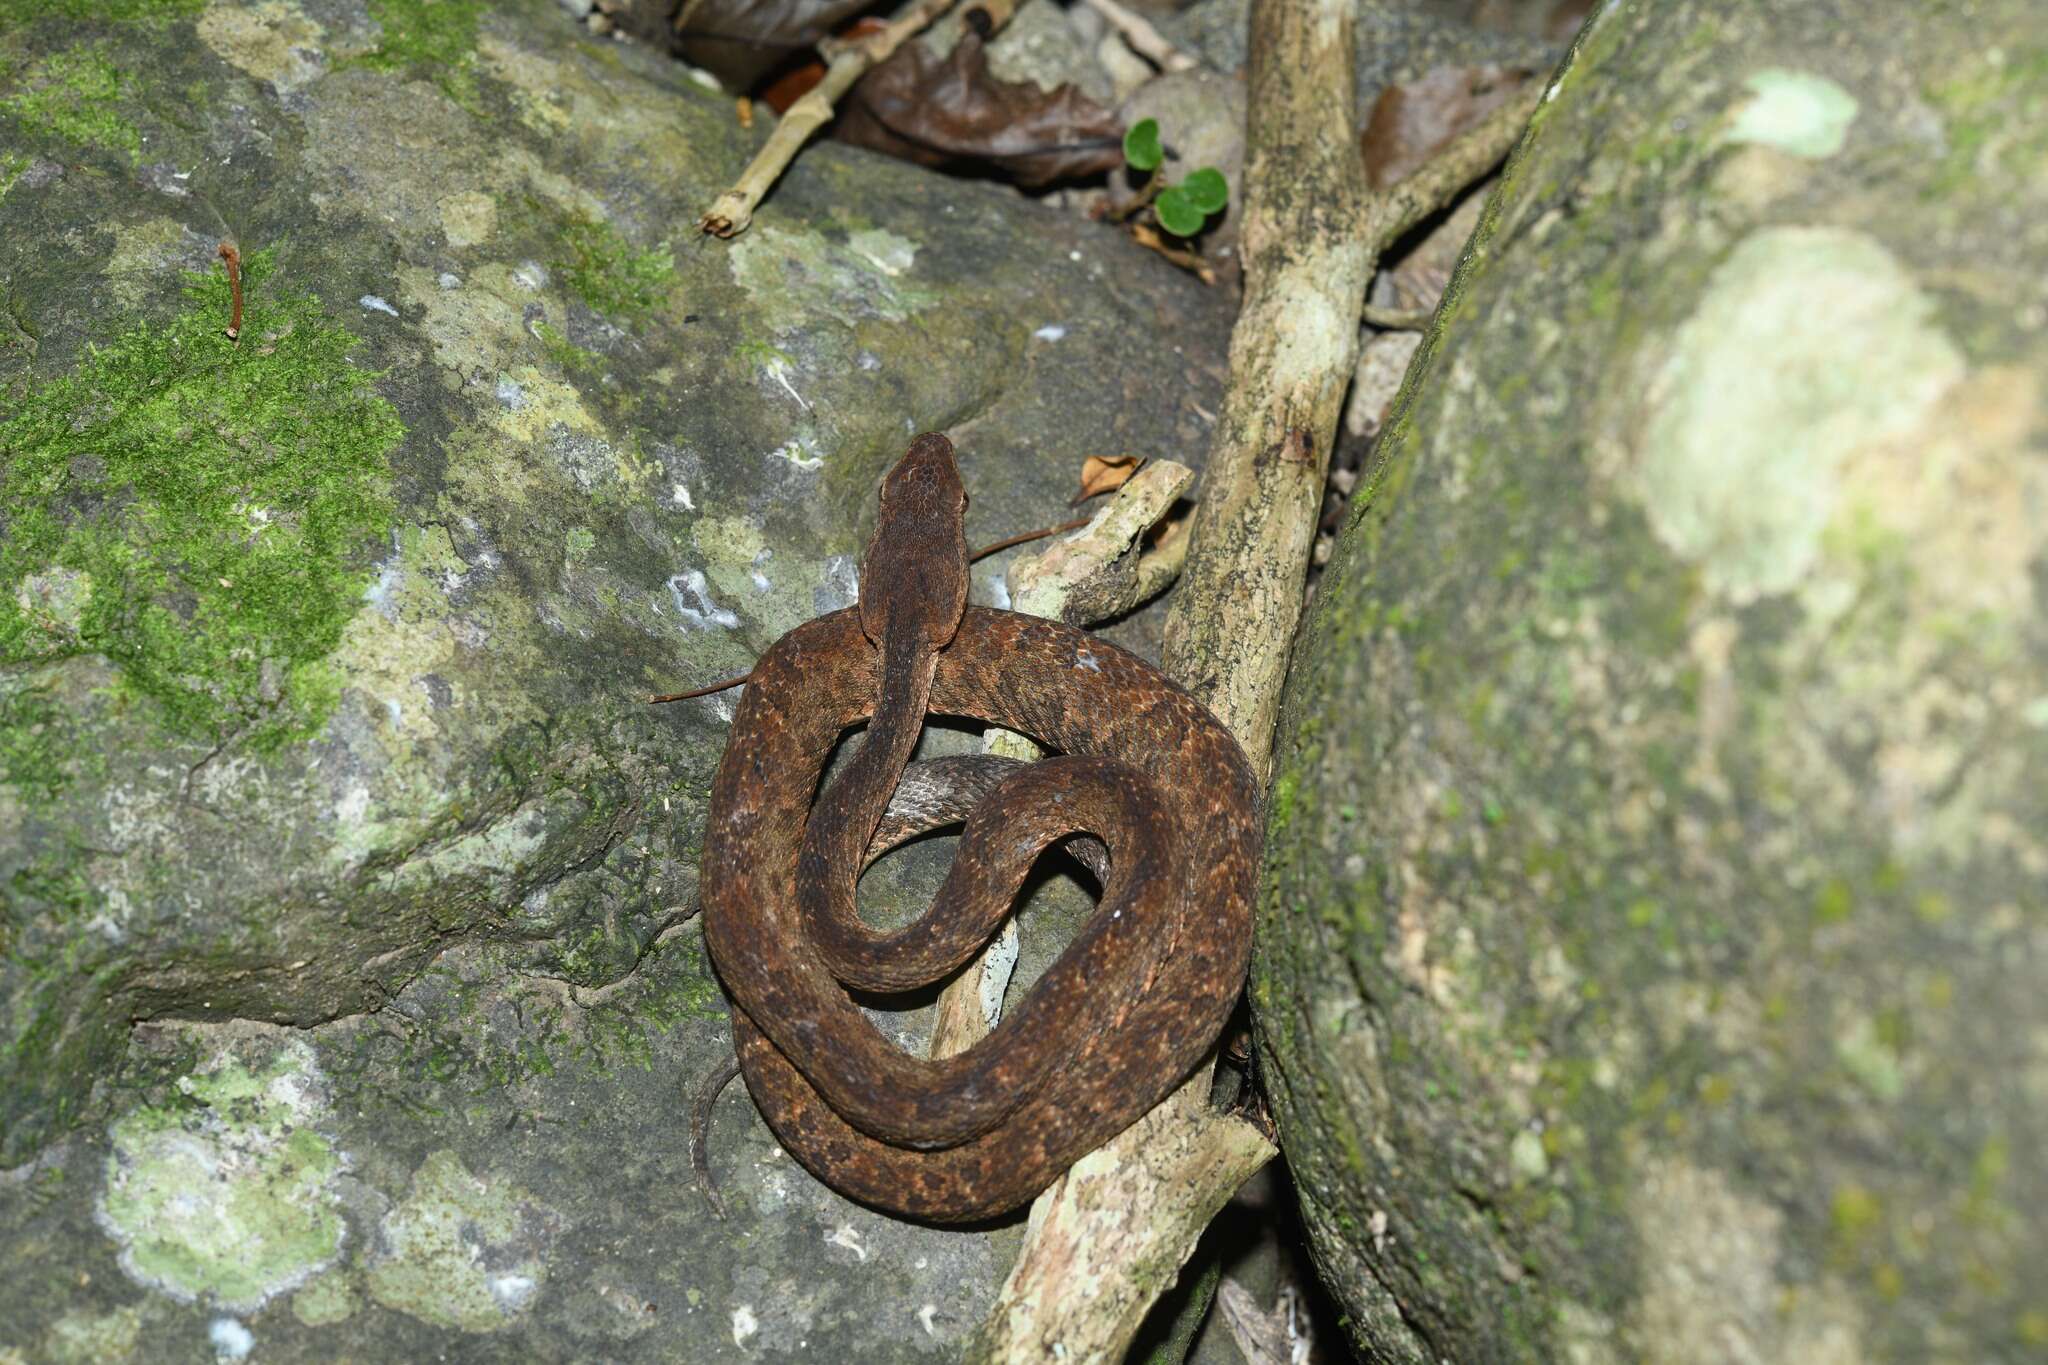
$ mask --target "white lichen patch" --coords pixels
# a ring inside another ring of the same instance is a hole
[[[253,5],[211,3],[196,22],[197,35],[223,60],[256,79],[270,84],[280,93],[288,93],[318,78],[326,67],[321,51],[324,30],[296,5],[273,0]]]
[[[445,1150],[430,1155],[415,1174],[407,1197],[384,1217],[365,1281],[370,1295],[377,1303],[436,1325],[471,1332],[490,1332],[509,1326],[530,1312],[544,1290],[547,1274],[546,1254],[559,1220],[553,1212],[516,1187],[472,1174],[454,1153]]]
[[[248,1358],[254,1348],[255,1340],[253,1334],[240,1320],[232,1317],[218,1317],[208,1324],[208,1338],[219,1361],[238,1361]]]
[[[252,1312],[272,1296],[301,1284],[337,1259],[346,1234],[334,1182],[348,1167],[347,1157],[317,1127],[327,1114],[326,1084],[308,1043],[291,1038],[253,1067],[226,1051],[177,1083],[185,1101],[133,1109],[108,1130],[112,1145],[96,1215],[101,1226],[121,1247],[120,1264],[136,1281],[184,1301],[201,1300],[232,1312]]]
[[[1739,244],[1718,269],[1648,390],[1648,419],[1634,474],[1641,503],[1660,539],[1678,556],[1698,565],[1709,588],[1739,603],[1794,588],[1820,559],[1823,535],[1842,503],[1841,468],[1857,451],[1913,430],[1963,373],[1961,353],[1933,321],[1931,302],[1893,256],[1871,236],[1840,228],[1780,227],[1757,232]]]
[[[741,625],[737,615],[720,605],[712,596],[703,571],[693,569],[670,577],[667,582],[672,609],[675,615],[688,629],[731,628]]]
[[[915,245],[881,232],[856,233],[857,242],[838,243],[817,232],[789,230],[759,224],[736,241],[728,253],[734,280],[755,298],[764,316],[778,318],[781,334],[815,327],[820,319],[830,318],[851,329],[867,320],[901,321],[939,301],[936,292],[902,282],[915,256]]]
[[[889,277],[898,277],[908,272],[914,265],[918,244],[883,229],[867,229],[850,233],[847,244],[850,251]]]
[[[1816,73],[1768,67],[1751,75],[1746,83],[1748,98],[1735,109],[1722,136],[1726,142],[1761,144],[1806,159],[1825,159],[1839,152],[1858,111],[1857,101],[1840,85]]]
[[[708,589],[721,600],[742,603],[748,618],[761,625],[768,634],[779,635],[816,615],[811,586],[790,564],[779,571],[760,525],[746,517],[705,515],[691,525],[691,542],[705,566],[702,572]],[[687,623],[699,624],[704,608],[688,596],[676,606],[694,608],[700,615],[683,615]]]

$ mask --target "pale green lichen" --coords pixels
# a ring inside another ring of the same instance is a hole
[[[909,283],[906,278],[915,259],[916,244],[880,230],[862,231],[843,244],[815,231],[793,231],[758,225],[734,243],[729,253],[734,282],[758,297],[757,306],[788,330],[814,326],[822,316],[851,328],[869,319],[900,322],[938,302],[937,292]]]
[[[101,1315],[82,1311],[69,1313],[52,1324],[42,1343],[43,1358],[55,1365],[102,1365],[106,1362],[131,1359],[140,1343],[145,1314],[144,1305],[131,1304]]]
[[[359,1306],[359,1296],[349,1279],[342,1273],[329,1273],[318,1277],[295,1293],[290,1301],[293,1315],[306,1326],[319,1327],[332,1325],[351,1317]]]
[[[360,607],[367,547],[387,534],[391,517],[387,458],[404,433],[393,409],[347,359],[357,339],[330,321],[318,300],[273,286],[269,257],[258,254],[246,265],[244,337],[238,346],[221,335],[230,304],[221,273],[191,277],[186,308],[165,325],[142,323],[86,356],[74,373],[31,390],[0,427],[0,665],[31,665],[98,653],[116,665],[126,687],[154,701],[159,721],[173,734],[215,744],[238,735],[261,747],[310,732],[329,712],[337,686],[323,663]],[[58,572],[77,575],[90,589],[84,605],[59,616],[30,585]]]
[[[102,1226],[122,1247],[121,1264],[139,1282],[185,1300],[203,1299],[231,1311],[252,1311],[275,1294],[300,1284],[338,1258],[346,1232],[333,1182],[347,1167],[346,1157],[317,1127],[327,1114],[324,1081],[309,1045],[293,1039],[253,1069],[233,1055],[223,1055],[177,1082],[185,1101],[133,1109],[113,1123],[98,1216]]]
[[[1642,504],[1662,540],[1678,555],[1699,565],[1709,586],[1739,601],[1791,589],[1816,561],[1839,498],[1839,470],[1852,452],[1912,430],[1964,372],[1960,352],[1934,322],[1932,303],[1884,246],[1865,234],[1841,228],[1783,227],[1753,233],[1722,262],[1651,388],[1653,407],[1637,472]]]
[[[1839,152],[1859,109],[1856,100],[1838,84],[1814,73],[1769,67],[1752,74],[1745,83],[1750,95],[1733,113],[1724,135],[1726,141],[1770,146],[1801,158],[1824,159]]]
[[[532,1309],[545,1285],[548,1270],[543,1256],[555,1217],[522,1190],[473,1175],[452,1151],[432,1153],[416,1172],[407,1198],[386,1216],[381,1227],[380,1254],[366,1275],[369,1293],[376,1302],[433,1324],[473,1332],[491,1332],[515,1323]]]
[[[208,6],[196,25],[198,36],[222,59],[282,93],[297,89],[323,74],[318,52],[325,33],[320,24],[295,5],[279,0],[265,0],[253,5],[215,3]]]

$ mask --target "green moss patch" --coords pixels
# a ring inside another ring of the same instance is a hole
[[[556,261],[556,269],[570,289],[593,310],[619,319],[636,320],[652,312],[661,303],[674,276],[674,262],[667,242],[637,254],[613,226],[600,220],[579,217],[569,222],[561,238],[567,254]]]
[[[144,21],[164,22],[196,14],[205,8],[207,0],[8,0],[0,9],[0,32],[41,17],[50,16],[77,21],[121,22]]]
[[[382,30],[378,45],[361,59],[364,65],[387,71],[418,71],[430,75],[449,97],[474,113],[476,105],[475,52],[479,20],[485,8],[483,0],[370,0],[369,11]]]
[[[59,51],[29,66],[19,77],[16,91],[0,101],[0,110],[16,119],[32,134],[52,135],[82,145],[118,152],[133,160],[140,152],[140,132],[117,111],[124,77],[94,46],[84,45]]]
[[[96,652],[118,666],[124,685],[155,702],[163,725],[179,736],[217,743],[240,735],[261,748],[308,732],[329,713],[337,685],[323,663],[363,600],[365,548],[392,528],[387,457],[405,434],[395,412],[346,357],[358,339],[329,320],[318,300],[270,287],[268,255],[258,255],[246,268],[247,310],[240,345],[225,340],[229,293],[221,274],[192,276],[185,309],[166,325],[143,324],[90,353],[74,374],[34,389],[0,425],[0,665],[33,665]]]

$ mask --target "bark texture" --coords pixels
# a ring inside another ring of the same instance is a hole
[[[2036,5],[2014,0],[1873,20],[1838,5],[1607,4],[1580,37],[1484,218],[1389,423],[1375,477],[1325,579],[1283,706],[1253,990],[1262,1060],[1319,1259],[1359,1348],[1375,1361],[2023,1361],[2048,1353],[2048,992],[2048,275],[2048,57]]]

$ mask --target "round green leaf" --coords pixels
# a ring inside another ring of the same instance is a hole
[[[1124,135],[1123,148],[1128,165],[1139,171],[1148,172],[1157,168],[1165,158],[1156,119],[1146,118],[1131,126]]]
[[[1207,216],[1192,203],[1182,188],[1176,185],[1160,193],[1153,206],[1159,222],[1168,231],[1178,236],[1189,237],[1200,231]]]
[[[1204,167],[1191,172],[1180,184],[1179,188],[1194,206],[1205,214],[1212,214],[1224,208],[1228,201],[1228,187],[1224,174],[1212,167]]]

